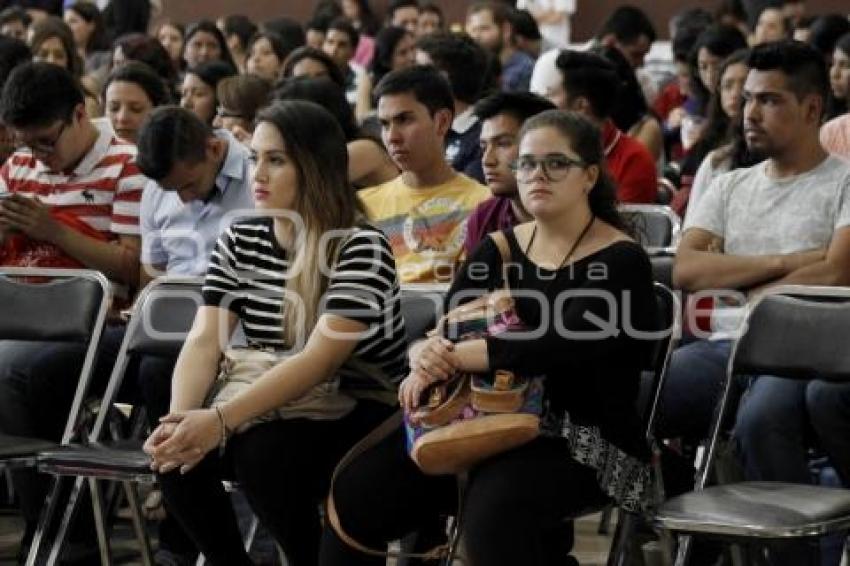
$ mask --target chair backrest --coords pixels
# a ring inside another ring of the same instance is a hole
[[[839,341],[850,333],[850,288],[798,286],[775,287],[749,307],[743,334],[737,338],[733,346],[720,399],[715,409],[707,452],[697,478],[697,490],[705,486],[716,456],[717,447],[728,412],[734,404],[732,394],[735,375],[769,375],[802,380],[821,379],[839,381],[850,381],[850,361]]]
[[[764,297],[754,305],[748,317],[746,331],[737,342],[734,352],[732,372],[736,374],[762,374],[807,380],[814,378],[837,381],[850,381],[850,357],[836,341],[850,335],[850,288],[798,288],[786,287]]]
[[[654,281],[662,284],[670,289],[674,289],[673,282],[673,270],[675,257],[671,255],[652,255],[650,259]]]
[[[22,268],[0,268],[0,340],[11,339],[33,341],[55,341],[84,344],[86,348],[74,396],[61,440],[62,445],[70,442],[76,429],[82,406],[88,392],[98,347],[112,299],[112,287],[108,279],[100,272],[89,270]]]
[[[405,323],[406,337],[409,345],[425,336],[427,332],[436,326],[437,319],[442,311],[446,290],[445,286],[430,286],[424,287],[406,286],[402,288],[401,305],[402,313]]]
[[[618,207],[620,212],[634,229],[636,239],[650,254],[663,253],[675,253],[675,247],[678,242],[681,222],[678,216],[670,207],[661,205],[623,204]]]
[[[144,290],[138,300],[133,314],[135,319],[128,331],[128,349],[130,354],[170,356],[178,354],[192,325],[198,309],[203,303],[201,292],[203,281],[195,278],[187,279],[162,278]]]
[[[109,301],[110,287],[108,280],[97,272],[82,270],[33,270],[25,268],[0,268],[0,307],[2,311],[0,318],[0,340],[55,341],[84,343],[89,341],[104,303]],[[50,276],[49,281],[37,282]]]
[[[153,281],[141,291],[137,299],[103,397],[97,418],[89,434],[90,441],[98,441],[103,433],[107,417],[120,389],[131,355],[177,356],[192,326],[197,310],[203,303],[201,293],[203,278],[173,277],[162,277]]]

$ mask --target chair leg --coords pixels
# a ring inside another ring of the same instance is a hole
[[[134,530],[139,543],[143,566],[153,566],[152,553],[150,543],[145,526],[145,522],[142,514],[137,491],[137,484],[125,480],[122,484],[130,507]]]
[[[89,489],[90,489],[95,522],[96,531],[101,562],[101,566],[111,566],[112,562],[108,536],[106,529],[106,523],[104,515],[103,498],[98,480],[94,478],[88,478]]]
[[[731,558],[732,566],[748,566],[750,563],[750,552],[748,552],[748,545],[745,546],[737,543],[733,543],[729,545],[729,551]]]
[[[8,500],[8,504],[11,505],[13,504],[15,496],[14,483],[13,483],[10,469],[4,466],[3,471],[4,478],[6,485]]]
[[[87,487],[85,480],[81,477],[76,477],[72,489],[52,545],[50,549],[50,553],[47,560],[47,566],[55,566],[59,563],[59,559],[72,522],[76,514],[80,496]],[[57,477],[57,483],[64,479],[60,477]]]
[[[456,518],[453,522],[448,533],[448,552],[444,562],[444,566],[452,566],[456,558],[460,541],[460,531],[458,519]]]
[[[259,525],[259,521],[258,517],[254,514],[252,514],[252,519],[247,532],[243,540],[246,552],[250,553]]]
[[[693,539],[691,536],[685,535],[680,535],[678,538],[678,544],[676,551],[675,566],[686,566],[689,559]]]
[[[59,477],[54,477],[53,482],[49,491],[45,507],[40,515],[36,529],[25,564],[27,566],[34,566],[39,563],[39,556],[42,544],[51,528],[61,494],[61,485]]]
[[[673,534],[666,530],[662,530],[659,535],[659,540],[662,557],[662,563],[666,566],[673,566],[674,560],[674,549],[675,547]]]
[[[626,566],[631,563],[631,550],[633,546],[631,540],[634,534],[634,523],[636,519],[633,514],[620,511],[618,515],[613,541],[609,553],[607,561],[607,566]],[[609,512],[610,507],[605,511]]]
[[[597,530],[597,534],[606,536],[610,534],[610,530],[613,511],[614,507],[611,505],[607,505],[603,510],[601,514]]]

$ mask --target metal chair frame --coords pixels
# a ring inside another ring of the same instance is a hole
[[[665,217],[670,222],[670,240],[666,245],[658,246],[644,245],[644,248],[650,256],[659,255],[675,255],[681,233],[681,219],[669,206],[652,204],[620,204],[617,209],[622,213],[642,216],[657,215]]]
[[[718,523],[701,522],[697,517],[691,520],[665,516],[665,506],[661,505],[653,519],[653,524],[664,532],[678,533],[679,542],[675,558],[675,566],[684,566],[689,558],[693,536],[708,535],[736,544],[746,540],[756,539],[763,541],[796,538],[813,538],[832,533],[850,530],[850,513],[837,519],[825,522],[774,530],[755,524],[741,528]],[[739,373],[738,352],[743,340],[747,337],[746,333],[734,341],[728,364],[720,400],[716,407],[706,453],[697,472],[695,490],[685,496],[697,496],[704,490],[716,460],[718,447],[726,416],[732,405],[730,398],[735,378]],[[773,300],[778,296],[808,299],[813,301],[838,300],[850,302],[850,288],[788,285],[776,287],[768,291],[747,308],[747,325],[764,301]],[[828,493],[836,488],[812,486],[812,493]],[[729,485],[751,486],[756,489],[766,482],[743,482]],[[770,486],[778,489],[794,485],[771,481]],[[793,375],[777,375],[791,379],[803,379]],[[850,382],[850,373],[845,379]],[[773,376],[778,372],[770,370]]]
[[[97,310],[89,324],[89,334],[85,353],[78,380],[77,386],[63,433],[59,445],[68,445],[76,434],[84,402],[88,394],[98,346],[104,329],[107,315],[112,299],[112,283],[101,273],[93,270],[75,269],[53,269],[0,267],[0,277],[8,278],[29,277],[48,278],[52,280],[47,285],[66,280],[81,280],[95,283],[99,292],[97,299]],[[36,467],[38,460],[38,451],[58,445],[47,442],[35,443],[33,451],[29,454],[4,460],[3,464],[7,467]],[[58,481],[55,481],[46,502],[46,508],[52,508],[56,506],[59,493]],[[40,520],[32,544],[34,549],[44,535],[44,525]],[[77,305],[70,303],[68,312],[50,312],[51,316],[55,316],[61,319],[72,314]],[[71,336],[52,335],[41,340],[61,340]],[[78,316],[86,316],[86,313],[78,313]]]
[[[63,513],[46,561],[50,565],[58,563],[63,545],[84,489],[89,488],[91,495],[101,561],[104,566],[112,562],[100,480],[120,482],[129,505],[135,534],[140,545],[143,563],[147,566],[153,563],[151,550],[145,527],[137,490],[137,483],[153,483],[155,476],[150,472],[110,465],[104,462],[81,463],[68,467],[53,461],[50,451],[40,454],[39,470],[57,476],[57,487],[62,477],[70,476],[75,478],[70,497]],[[192,298],[199,294],[197,289],[203,281],[199,278],[165,277],[153,281],[140,293],[136,303],[98,411],[97,417],[84,443],[74,449],[90,448],[93,452],[105,453],[119,446],[103,438],[106,431],[107,420],[116,398],[132,355],[138,352],[144,353],[151,348],[153,338],[146,334],[157,298],[182,295]],[[180,332],[160,336],[161,348],[168,351],[178,351],[185,336],[181,328]],[[36,538],[33,543],[26,566],[35,565],[40,560],[41,538]],[[45,529],[51,524],[56,509],[48,506],[40,519]],[[131,455],[135,452],[142,461],[146,458],[138,444],[123,447]]]

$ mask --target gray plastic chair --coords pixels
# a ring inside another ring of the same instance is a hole
[[[622,204],[617,208],[620,212],[633,227],[637,241],[645,248],[648,254],[653,255],[663,254],[674,255],[678,244],[681,226],[681,219],[669,206],[644,204]]]
[[[16,340],[77,343],[87,346],[69,416],[60,442],[64,444],[70,441],[76,430],[78,418],[89,387],[97,349],[112,296],[112,285],[101,273],[89,270],[72,270],[0,267],[0,304],[3,312],[0,318],[0,340]],[[0,463],[7,466],[34,464],[36,451],[55,444],[38,439],[0,435]]]
[[[78,432],[83,405],[88,394],[98,346],[112,299],[112,285],[102,273],[90,270],[19,268],[0,268],[0,304],[2,308],[0,319],[0,340],[18,340],[77,343],[84,345],[86,349],[66,424],[59,444],[38,439],[0,435],[0,464],[5,467],[36,466],[40,451],[68,444]],[[59,492],[58,482],[55,482],[46,501],[46,508],[56,507]],[[41,522],[35,536],[39,540],[43,534]]]
[[[756,539],[761,541],[820,537],[828,534],[850,530],[850,490],[776,482],[746,482],[704,487],[715,460],[723,422],[732,404],[730,394],[735,375],[767,375],[804,380],[819,379],[838,382],[850,381],[850,358],[839,342],[850,334],[850,288],[787,286],[775,289],[752,306],[749,312],[745,333],[734,343],[722,396],[712,425],[711,438],[704,463],[698,475],[696,490],[667,501],[658,510],[653,522],[660,528],[682,535],[707,536],[729,540],[735,543]],[[675,564],[684,565],[689,557],[690,537],[681,537]]]

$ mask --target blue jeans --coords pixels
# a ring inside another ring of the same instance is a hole
[[[780,481],[799,483],[812,483],[808,460],[808,447],[815,443],[825,450],[846,487],[850,485],[850,384],[834,384],[817,380],[801,381],[770,376],[759,376],[745,380],[749,385],[739,404],[733,432],[747,480]],[[659,413],[659,432],[662,437],[683,437],[699,441],[707,436],[731,352],[731,343],[727,341],[697,341],[681,347],[673,353]],[[809,547],[805,542],[774,545],[772,549],[787,564],[805,564],[809,557]],[[822,564],[838,563],[824,551]]]
[[[759,376],[745,381],[749,386],[741,399],[736,418],[734,436],[741,452],[747,478],[753,480],[811,483],[806,448],[814,442],[823,448],[836,468],[844,484],[850,487],[850,384],[830,383],[818,380],[800,381],[769,376]],[[699,441],[707,437],[731,352],[731,341],[696,341],[679,348],[672,354],[666,383],[662,395],[659,417],[659,432],[662,437],[683,437]]]
[[[671,356],[667,377],[662,391],[658,419],[658,432],[661,438],[683,438],[697,442],[707,437],[717,401],[720,396],[732,345],[729,340],[715,341],[699,340],[677,348]]]
[[[4,340],[0,342],[0,432],[11,435],[39,438],[58,442],[65,428],[85,354],[85,347],[80,344],[55,342],[39,342]],[[46,494],[49,478],[30,469],[13,471],[13,479],[20,498],[22,515],[29,522],[37,522]],[[90,384],[90,392],[102,392],[110,375],[125,329],[123,325],[108,325],[98,347],[97,360]]]
[[[830,461],[836,469],[843,485],[850,488],[850,383],[832,383],[816,380],[811,382],[806,389],[806,404],[810,421],[815,433],[819,445],[827,454]]]
[[[850,486],[846,481],[850,454],[850,385],[827,383],[819,380],[804,381],[768,376],[759,376],[753,379],[739,406],[734,434],[746,476],[749,481],[777,481],[806,484],[813,483],[813,475],[809,465],[808,447],[818,443],[826,452],[846,487]],[[776,564],[806,564],[811,558],[812,543],[790,541],[782,544],[774,543],[770,549]],[[840,562],[844,535],[835,535],[821,539],[821,565],[832,566]]]

